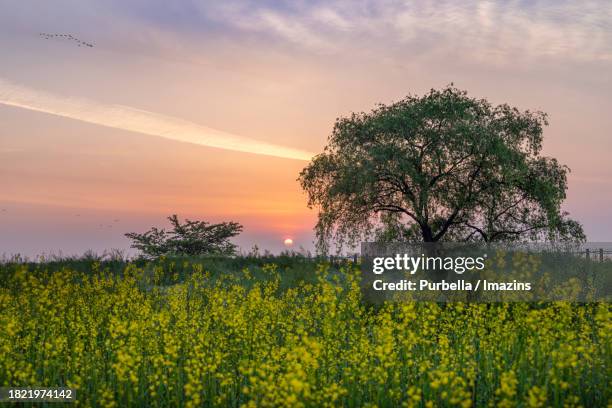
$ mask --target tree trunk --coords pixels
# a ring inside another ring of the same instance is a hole
[[[430,226],[426,224],[422,224],[421,227],[422,232],[423,242],[435,242],[434,240],[433,233]]]

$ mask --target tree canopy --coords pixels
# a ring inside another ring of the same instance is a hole
[[[319,209],[317,232],[319,248],[327,251],[330,239],[335,238],[338,245],[353,244],[359,239],[371,239],[421,242],[457,241],[584,240],[581,224],[568,218],[561,205],[566,196],[568,167],[560,164],[555,158],[541,156],[543,127],[548,125],[546,113],[538,111],[523,111],[505,104],[495,106],[483,99],[476,99],[451,85],[440,90],[433,89],[423,96],[410,96],[389,105],[380,105],[368,113],[354,113],[347,117],[338,118],[323,153],[316,155],[300,174],[299,180],[308,197],[308,205]]]
[[[132,240],[131,247],[139,250],[148,257],[157,257],[163,255],[184,255],[191,256],[212,254],[231,255],[236,252],[236,245],[232,244],[229,239],[239,234],[243,228],[238,222],[225,222],[213,224],[203,221],[194,221],[186,219],[184,223],[179,222],[178,216],[174,214],[168,218],[172,226],[172,230],[168,231],[154,227],[144,233],[128,233],[124,235]]]

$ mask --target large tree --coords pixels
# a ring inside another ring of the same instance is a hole
[[[309,206],[319,208],[317,234],[320,249],[327,250],[331,238],[341,245],[377,235],[378,239],[427,242],[456,241],[584,240],[584,234],[579,223],[569,219],[560,207],[566,196],[568,168],[555,159],[541,155],[543,127],[548,124],[546,114],[539,112],[523,111],[505,104],[495,106],[483,99],[474,99],[452,85],[440,90],[433,90],[422,96],[411,96],[390,105],[380,105],[368,113],[356,113],[337,119],[324,152],[314,157],[300,175],[299,181],[309,197]]]

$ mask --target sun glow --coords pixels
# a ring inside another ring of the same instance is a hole
[[[286,238],[284,241],[284,245],[287,246],[292,246],[293,244],[293,240],[290,238]]]

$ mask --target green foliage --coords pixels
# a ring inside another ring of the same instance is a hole
[[[335,237],[340,246],[370,237],[378,228],[378,239],[422,242],[453,241],[584,240],[583,228],[561,211],[560,206],[566,196],[568,168],[553,158],[541,156],[543,126],[547,125],[546,113],[521,111],[506,104],[494,106],[485,100],[468,97],[466,92],[450,86],[440,90],[432,90],[422,97],[411,96],[390,105],[381,105],[368,113],[355,113],[337,120],[324,152],[315,157],[301,173],[299,180],[309,197],[309,207],[319,207],[317,230],[320,249],[327,250],[329,240]]]
[[[142,267],[130,262],[117,274],[96,261],[84,272],[45,263],[0,265],[0,384],[19,388],[43,383],[47,387],[76,387],[77,406],[90,407],[469,407],[601,407],[610,405],[611,320],[609,303],[477,303],[389,302],[373,308],[363,303],[359,270],[349,264],[335,271],[295,256],[296,272],[308,267],[308,278],[286,282],[287,273],[273,264],[212,272],[207,267],[176,258],[160,258]]]
[[[164,255],[180,255],[193,256],[210,254],[231,255],[236,252],[236,246],[228,240],[237,235],[243,230],[243,226],[235,222],[225,222],[213,224],[203,221],[194,221],[186,219],[182,224],[176,214],[168,217],[173,229],[168,231],[154,227],[142,234],[132,232],[124,235],[133,240],[131,247],[137,249],[149,257],[158,257]]]

